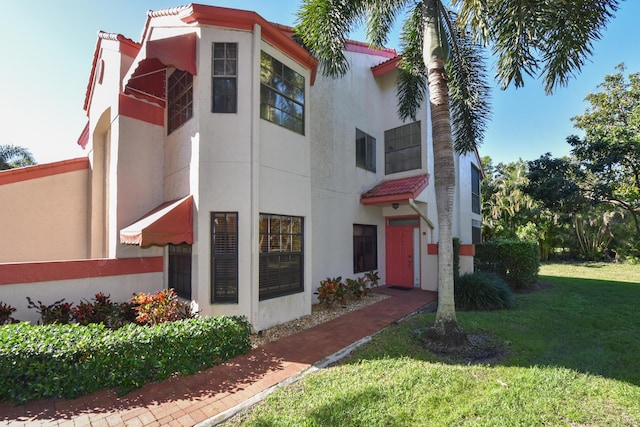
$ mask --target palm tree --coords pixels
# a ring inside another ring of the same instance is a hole
[[[23,147],[11,145],[0,145],[0,170],[4,170],[37,164],[29,150]]]
[[[471,152],[481,141],[489,115],[488,92],[482,56],[482,47],[490,47],[497,60],[496,78],[503,89],[513,83],[517,88],[524,84],[523,73],[542,77],[547,94],[560,85],[566,85],[574,72],[579,71],[604,26],[618,6],[618,0],[470,0],[451,0],[450,6],[441,0],[303,0],[298,15],[297,33],[302,42],[319,61],[324,75],[337,77],[345,74],[349,66],[342,49],[350,31],[362,23],[366,24],[368,42],[375,46],[384,45],[397,16],[408,11],[401,35],[401,56],[398,81],[398,112],[402,119],[414,119],[428,89],[433,136],[434,174],[439,233],[438,288],[438,306],[433,333],[450,342],[464,342],[467,336],[457,322],[454,303],[452,223],[453,197],[455,186],[454,149],[460,153]]]

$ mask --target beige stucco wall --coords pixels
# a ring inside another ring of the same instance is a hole
[[[3,203],[0,213],[0,262],[21,262],[88,258],[88,219],[89,169],[83,169],[70,172],[56,174],[0,185],[0,199]]]

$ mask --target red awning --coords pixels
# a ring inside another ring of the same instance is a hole
[[[429,174],[424,174],[405,178],[382,181],[368,191],[362,194],[360,202],[365,205],[386,205],[394,203],[406,203],[410,199],[414,199],[418,197],[423,190],[428,186]]]
[[[193,75],[197,75],[196,62],[196,33],[189,33],[183,35],[148,41],[143,45],[129,71],[124,78],[124,93],[153,102],[164,107],[166,100],[166,67],[171,66],[177,69],[189,72]]]
[[[129,244],[138,245],[144,247],[154,245],[163,246],[167,244],[193,243],[193,197],[190,195],[184,198],[164,203],[153,210],[134,223],[125,228],[120,231],[120,242],[124,244]]]

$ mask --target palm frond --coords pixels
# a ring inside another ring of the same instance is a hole
[[[550,95],[557,86],[566,86],[570,78],[580,71],[585,62],[586,58],[592,54],[592,42],[600,38],[601,32],[618,7],[619,0],[595,0],[578,2],[569,0],[555,0],[548,3],[544,10],[538,25],[540,26],[542,43],[541,49],[544,66],[542,73],[546,92]]]
[[[403,121],[409,118],[415,121],[418,111],[427,95],[427,78],[426,67],[422,56],[423,44],[423,14],[421,5],[417,5],[411,12],[404,23],[400,39],[401,53],[401,59],[399,63],[399,71],[397,88],[398,108],[398,114]]]
[[[472,33],[463,28],[453,12],[446,12],[444,18],[445,26],[452,50],[446,68],[449,79],[449,97],[454,145],[455,150],[460,153],[466,153],[472,151],[482,142],[490,114],[490,87],[487,82],[487,74],[482,45],[473,40]]]
[[[367,33],[367,41],[371,44],[378,47],[384,46],[388,40],[388,36],[392,28],[399,13],[403,11],[405,7],[411,0],[367,0],[367,11],[366,25]]]
[[[321,66],[322,73],[327,76],[336,77],[344,75],[349,70],[349,65],[343,51],[349,31],[363,22],[365,15],[367,0],[304,0],[297,14],[297,23],[295,27],[296,34],[300,37],[302,43],[318,60]]]

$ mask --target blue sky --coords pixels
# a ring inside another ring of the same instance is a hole
[[[20,0],[11,4],[0,16],[0,53],[3,65],[0,69],[1,94],[0,101],[0,124],[3,130],[2,144],[13,144],[29,148],[40,164],[87,155],[75,144],[86,122],[86,116],[82,108],[98,31],[120,33],[139,42],[147,11],[182,5],[179,0],[112,0],[105,2],[66,0]],[[559,89],[551,96],[545,96],[541,81],[529,79],[524,88],[502,91],[496,88],[492,95],[492,118],[479,153],[491,156],[495,163],[515,161],[519,158],[531,161],[548,151],[558,157],[569,153],[566,137],[577,132],[569,118],[583,113],[587,105],[583,100],[588,93],[596,91],[606,74],[614,73],[616,64],[627,63],[627,73],[640,71],[640,56],[637,43],[640,39],[640,0],[626,0],[622,5],[600,40],[594,44],[594,54],[568,87]],[[268,20],[292,26],[300,0],[279,0],[275,2],[260,0],[215,0],[208,4],[256,11]],[[363,31],[352,34],[353,39],[364,40]],[[389,47],[397,47],[397,34],[389,42]]]

